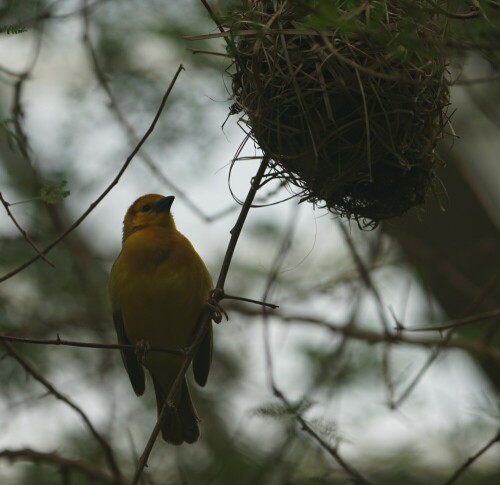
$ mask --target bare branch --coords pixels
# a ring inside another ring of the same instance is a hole
[[[299,412],[293,414],[304,431],[308,434],[326,451],[334,458],[337,462],[355,481],[357,483],[368,485],[372,483],[346,462],[340,455],[335,447],[333,447],[322,438],[308,423]],[[292,404],[279,389],[275,388],[273,390],[274,395],[282,401],[290,409]]]
[[[212,317],[213,309],[207,304],[203,310],[198,320],[198,330],[188,353],[185,358],[174,382],[169,392],[157,421],[138,463],[133,480],[133,485],[138,484],[147,461],[164,422],[170,409],[173,398],[182,381],[188,368],[206,333]],[[225,255],[219,275],[215,291],[215,293],[223,293],[225,282],[236,246],[247,216],[260,184],[262,178],[268,166],[269,158],[265,155],[255,176],[252,180],[250,188],[235,225],[230,232],[231,236]]]
[[[267,307],[272,309],[276,309],[280,307],[279,306],[275,304],[269,303],[265,301],[261,301],[248,298],[230,295],[226,293],[224,293],[220,298],[220,300],[232,300],[245,302]]]
[[[346,241],[361,278],[366,286],[371,292],[376,300],[380,321],[382,324],[385,331],[389,332],[389,323],[384,311],[384,306],[379,292],[372,280],[369,268],[364,263],[355,246],[351,236],[344,224],[340,223],[338,225],[343,233],[345,241]]]
[[[312,437],[345,471],[349,475],[358,483],[367,484],[371,483],[343,459],[338,450],[325,441],[309,424],[298,410],[293,412],[294,417],[304,431]],[[266,365],[266,369],[269,385],[274,395],[284,404],[290,409],[294,408],[292,404],[284,394],[277,386],[274,376],[272,354],[270,343],[269,327],[268,322],[268,315],[265,307],[262,308],[263,326],[264,352]],[[267,282],[263,297],[264,302],[266,300],[276,279],[280,269],[285,259],[290,247],[290,243],[295,228],[296,216],[290,220],[289,226],[283,239],[274,261]]]
[[[432,349],[437,346],[439,346],[444,349],[465,351],[476,355],[480,357],[487,357],[500,362],[500,349],[490,346],[480,340],[476,341],[471,341],[467,339],[450,339],[422,338],[406,336],[399,333],[383,333],[367,329],[356,327],[350,324],[350,320],[347,324],[337,324],[329,323],[328,320],[321,317],[315,317],[308,314],[284,314],[278,311],[272,315],[284,324],[294,324],[313,325],[321,327],[328,331],[338,335],[363,342],[372,345],[383,344],[406,345],[427,349]],[[261,315],[261,311],[245,306],[232,304],[229,309],[245,315],[255,317]]]
[[[94,483],[100,483],[114,485],[125,485],[129,482],[122,478],[118,481],[116,477],[110,475],[105,471],[95,466],[95,464],[80,460],[76,460],[63,457],[54,452],[42,452],[34,450],[30,448],[23,448],[21,449],[6,449],[0,450],[0,458],[10,461],[16,461],[21,460],[35,463],[42,462],[53,465],[59,468],[66,469],[81,473],[90,479]]]
[[[466,317],[454,320],[448,321],[438,325],[425,327],[425,326],[410,327],[410,328],[398,325],[398,330],[403,331],[413,332],[434,331],[438,331],[440,332],[454,328],[458,328],[464,326],[483,320],[492,319],[490,318],[500,317],[500,309],[495,309],[495,310],[484,312]]]
[[[41,252],[27,233],[20,225],[13,215],[9,208],[11,204],[6,201],[0,191],[0,201],[4,207],[8,215],[11,219],[24,238],[28,243],[46,263],[55,268],[55,265]]]
[[[14,349],[10,343],[4,341],[3,344],[8,353],[36,380],[40,383],[57,399],[65,403],[75,411],[82,419],[89,430],[103,450],[107,463],[117,482],[122,482],[123,477],[112,449],[108,442],[105,440],[95,428],[88,417],[82,409],[66,396],[59,391],[43,376],[23,357]]]
[[[100,349],[113,349],[117,350],[130,349],[136,349],[136,345],[128,344],[108,344],[88,342],[76,341],[61,339],[58,334],[57,339],[40,339],[21,337],[6,335],[0,335],[0,341],[42,345],[68,346],[73,347]],[[184,356],[187,354],[187,349],[171,348],[148,347],[148,352],[161,352]]]
[[[87,9],[81,9],[84,28],[83,42],[89,55],[94,73],[97,80],[102,89],[107,95],[109,102],[109,107],[114,116],[125,132],[131,144],[135,145],[139,138],[133,127],[124,115],[100,65],[96,52],[90,38],[89,27],[89,19]],[[163,173],[153,159],[144,149],[139,155],[139,157],[154,175],[160,179],[162,183],[175,192],[177,197],[182,199],[192,212],[206,222],[210,222],[227,215],[235,210],[235,206],[230,206],[212,215],[207,214],[190,198],[188,194]]]
[[[164,108],[170,94],[180,73],[184,69],[181,64],[175,74],[163,97],[159,107],[155,115],[151,124],[146,132],[127,158],[118,173],[112,181],[98,197],[93,201],[85,212],[65,231],[41,251],[41,254],[46,254],[58,244],[84,221],[95,208],[107,195],[119,181],[136,155],[154,130]],[[38,260],[41,256],[37,255],[15,269],[0,277],[0,283],[14,276]]]
[[[500,428],[493,438],[488,441],[480,450],[473,455],[468,458],[455,472],[449,480],[445,482],[445,485],[451,485],[478,459],[492,447],[496,444],[500,442]]]

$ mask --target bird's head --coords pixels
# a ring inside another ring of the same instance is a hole
[[[132,234],[138,230],[148,227],[156,226],[168,228],[175,228],[175,224],[170,209],[175,197],[170,195],[166,197],[156,194],[147,194],[137,199],[129,208],[125,216],[123,224],[123,242]]]

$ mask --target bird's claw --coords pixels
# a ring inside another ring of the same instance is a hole
[[[219,324],[222,320],[223,315],[227,321],[229,320],[228,316],[226,312],[220,304],[219,302],[222,298],[224,293],[221,289],[216,288],[211,290],[210,290],[208,299],[206,303],[208,307],[212,310],[212,319],[215,323]]]

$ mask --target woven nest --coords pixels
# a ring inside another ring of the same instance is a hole
[[[443,113],[449,102],[445,58],[434,49],[444,34],[442,29],[429,15],[425,20],[412,18],[399,1],[370,1],[352,11],[342,5],[353,2],[333,1],[339,17],[349,19],[351,31],[347,33],[336,27],[311,27],[314,10],[302,7],[315,4],[311,1],[276,0],[272,1],[246,0],[243,8],[231,14],[225,24],[232,34],[229,51],[234,60],[235,72],[232,78],[233,98],[240,110],[253,138],[273,162],[276,176],[299,188],[302,199],[327,206],[332,212],[354,219],[376,223],[381,220],[400,215],[412,207],[423,203],[433,180],[437,161],[435,147],[447,121]],[[404,21],[405,35],[417,48],[410,50],[401,43],[401,25]],[[412,0],[411,4],[418,7],[421,1]],[[373,20],[373,12],[384,13]]]

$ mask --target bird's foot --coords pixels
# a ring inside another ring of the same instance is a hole
[[[223,297],[224,293],[222,289],[214,288],[216,289],[210,290],[208,299],[206,303],[212,311],[212,319],[215,323],[219,324],[222,320],[223,315],[227,320],[229,320],[228,316],[226,312],[219,302]]]
[[[137,356],[138,361],[142,364],[145,364],[147,354],[151,347],[150,343],[146,340],[142,339],[138,341],[137,341],[135,345],[135,352]]]

